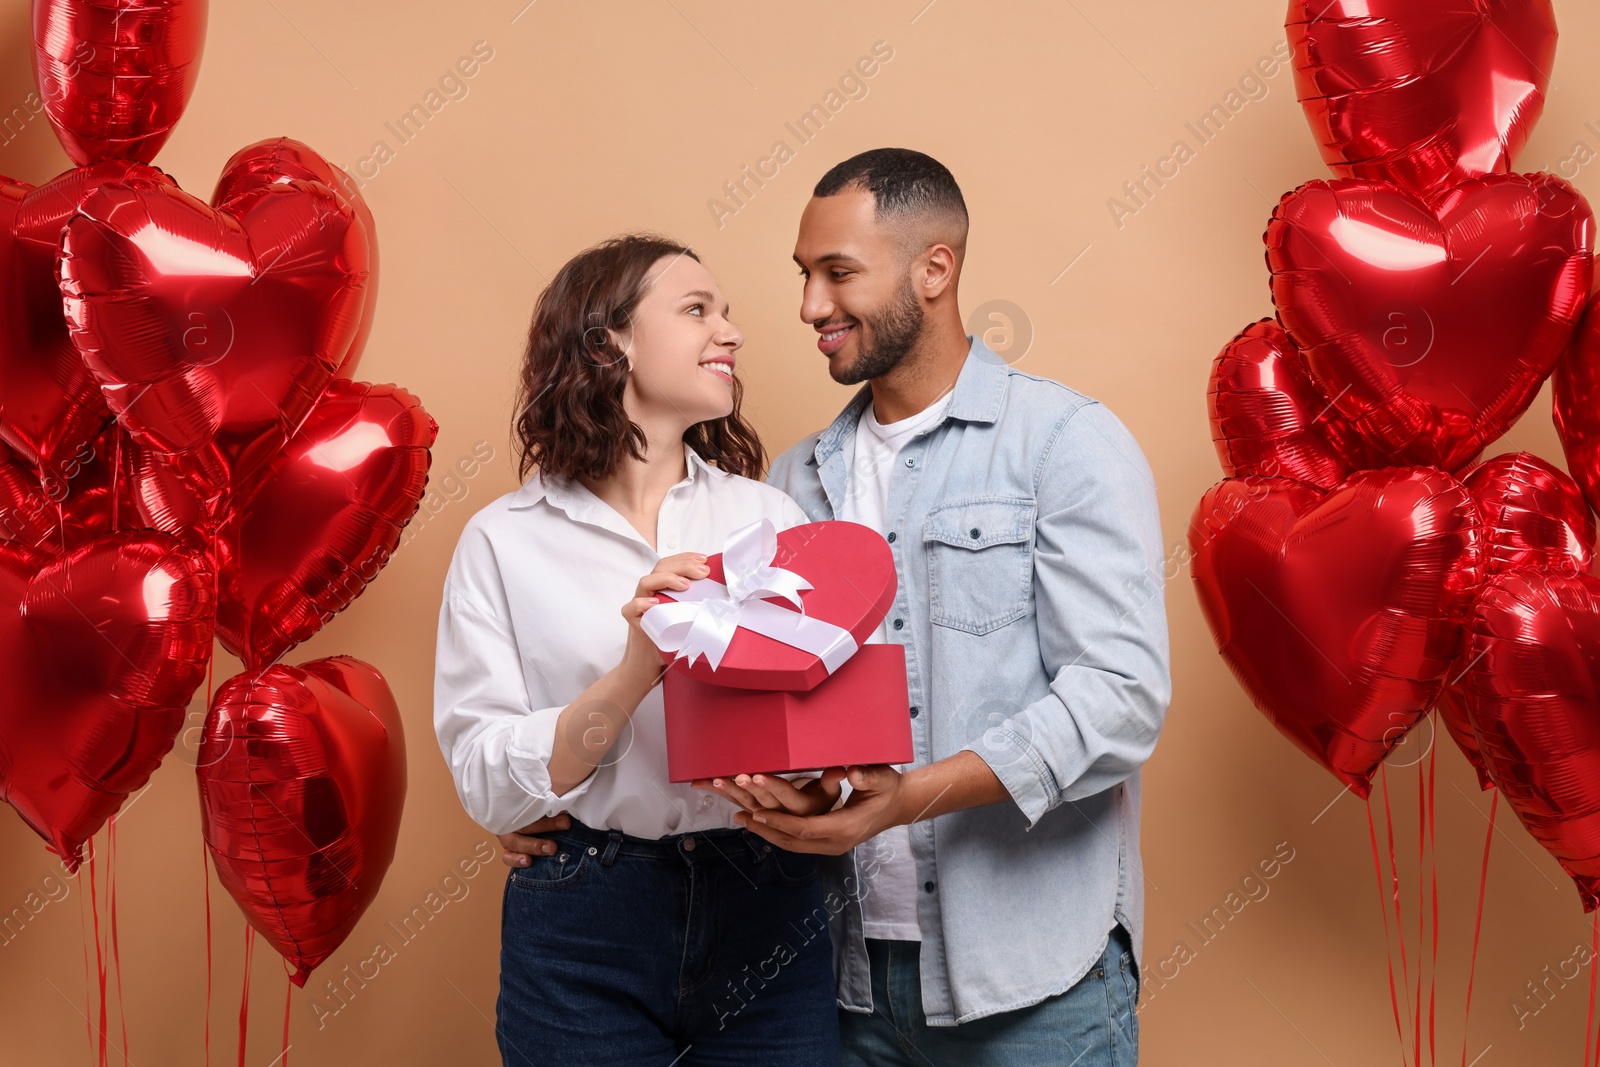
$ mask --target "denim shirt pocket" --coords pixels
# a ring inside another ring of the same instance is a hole
[[[922,531],[930,589],[930,622],[982,636],[1027,614],[1033,566],[1032,540],[1036,503],[1031,497],[979,496],[944,503],[928,511]]]

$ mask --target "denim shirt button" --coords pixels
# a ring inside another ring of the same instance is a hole
[[[896,538],[896,532],[890,531],[886,537],[887,542],[891,544],[895,542]]]
[[[915,466],[915,458],[906,458],[905,465],[909,468]]]
[[[903,628],[903,619],[899,618],[893,619],[893,628],[898,630]]]
[[[935,883],[932,881],[925,882],[923,887],[926,892],[931,893],[934,891]]]
[[[917,706],[911,706],[909,709],[909,714],[911,718],[916,718],[919,713]]]
[[[973,528],[970,532],[970,536],[975,540],[980,539],[981,535],[979,528]]]

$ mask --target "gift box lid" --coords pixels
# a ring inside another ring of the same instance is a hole
[[[661,652],[671,667],[701,681],[724,687],[759,690],[811,690],[830,676],[829,657],[837,663],[873,635],[893,601],[898,586],[892,551],[883,536],[866,525],[839,520],[803,524],[778,533],[769,565],[797,575],[811,586],[798,592],[806,617],[842,630],[828,657],[738,625],[715,667],[705,654],[690,658],[674,650]],[[708,582],[727,586],[723,552],[708,557]],[[727,591],[701,584],[697,591],[724,602],[721,610],[731,612]],[[791,612],[800,612],[784,595],[752,598]],[[692,603],[694,598],[664,590],[659,595],[665,603]]]

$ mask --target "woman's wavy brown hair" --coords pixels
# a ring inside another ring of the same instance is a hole
[[[628,418],[623,401],[629,363],[606,330],[626,331],[645,289],[651,267],[663,257],[686,255],[699,261],[693,250],[658,235],[634,233],[611,238],[576,255],[566,263],[539,296],[532,317],[517,396],[513,429],[522,480],[536,465],[544,475],[601,480],[615,472],[626,457],[643,460],[648,442],[642,429]],[[736,376],[733,385],[733,409],[728,416],[696,424],[685,431],[684,440],[699,456],[727,471],[750,478],[761,478],[768,457],[755,431],[739,416],[743,386]]]

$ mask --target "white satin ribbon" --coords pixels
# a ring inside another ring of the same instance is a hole
[[[722,551],[725,584],[708,579],[693,580],[688,590],[668,592],[676,602],[662,602],[648,609],[641,618],[642,629],[662,651],[674,652],[692,666],[698,657],[704,656],[713,670],[718,668],[737,629],[743,628],[819,656],[830,675],[859,649],[849,630],[806,615],[799,593],[813,586],[799,574],[771,565],[777,549],[777,532],[771,520],[764,518],[730,533]],[[782,596],[800,610],[792,611],[761,598]]]

